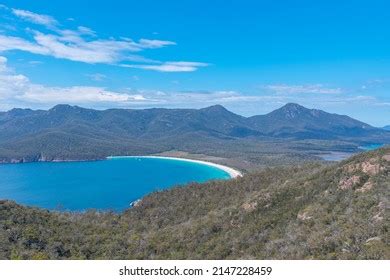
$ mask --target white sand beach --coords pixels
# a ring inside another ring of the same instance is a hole
[[[174,157],[154,156],[109,156],[111,157],[107,157],[107,159],[114,158],[154,158],[170,160],[174,160],[190,162],[207,165],[210,166],[220,169],[228,173],[232,179],[233,178],[242,177],[242,173],[241,172],[230,167],[210,162],[206,161],[190,159]]]

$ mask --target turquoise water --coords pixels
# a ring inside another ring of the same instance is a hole
[[[384,144],[367,144],[369,145],[365,145],[360,147],[359,148],[366,151],[370,151],[373,150],[378,149],[384,146]]]
[[[9,199],[25,205],[37,206],[49,209],[66,210],[85,210],[90,208],[119,211],[129,207],[130,203],[154,191],[165,189],[178,184],[193,182],[203,182],[213,179],[226,179],[230,178],[229,174],[217,168],[201,164],[183,161],[151,158],[116,158],[108,160],[87,162],[43,162],[20,164],[6,164],[0,165],[0,199]]]

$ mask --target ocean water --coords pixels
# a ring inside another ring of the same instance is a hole
[[[129,207],[130,203],[154,191],[166,189],[176,185],[192,182],[203,182],[214,179],[229,179],[230,177],[228,173],[220,169],[202,164],[183,161],[151,158],[115,158],[101,161],[81,162],[43,162],[19,164],[6,164],[0,165],[0,199],[10,199],[24,205],[37,206],[48,209],[81,211],[89,209],[109,210],[120,211]]]
[[[346,159],[353,155],[354,155],[354,153],[344,152],[328,152],[330,153],[322,154],[318,154],[318,156],[327,161],[341,161]],[[370,151],[378,149],[384,146],[385,144],[372,143],[370,144],[364,145],[359,147],[360,150],[363,151]]]
[[[378,149],[384,146],[384,144],[377,144],[373,143],[375,144],[370,144],[358,147],[361,149],[365,151],[369,151]]]

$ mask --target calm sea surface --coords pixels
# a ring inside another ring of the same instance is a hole
[[[52,209],[64,210],[109,209],[119,211],[129,207],[130,203],[151,192],[168,188],[180,184],[192,182],[203,182],[214,179],[227,179],[231,177],[224,171],[214,167],[196,163],[172,160],[149,158],[115,158],[109,160],[86,162],[43,162],[20,164],[8,164],[0,165],[0,199],[7,199],[14,200],[18,203]]]
[[[318,156],[327,161],[341,161],[350,157],[350,156],[354,155],[354,153],[342,152],[328,152],[330,153],[323,154],[319,154]],[[384,146],[386,144],[371,143],[373,144],[369,144],[362,146],[360,146],[359,149],[363,151],[370,151],[378,149]]]

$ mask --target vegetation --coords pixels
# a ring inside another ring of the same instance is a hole
[[[14,109],[0,114],[0,162],[14,162],[64,160],[82,160],[101,159],[111,155],[138,155],[153,154],[175,150],[196,154],[205,154],[230,160],[234,158],[234,165],[240,167],[249,163],[252,167],[276,165],[283,163],[299,162],[319,160],[315,155],[325,151],[339,151],[356,152],[362,143],[390,143],[390,133],[384,130],[375,128],[346,116],[331,114],[318,110],[311,110],[295,104],[287,105],[267,115],[247,118],[235,114],[218,105],[198,110],[182,109],[162,109],[130,110],[114,109],[101,111],[66,105],[58,105],[49,110]]]
[[[359,155],[334,166],[325,166],[314,164],[302,166],[270,168],[237,179],[189,185],[151,194],[135,206],[122,213],[90,211],[84,213],[52,212],[35,208],[21,206],[9,201],[0,201],[0,259],[7,259],[390,259],[389,213],[390,185],[390,147]]]

